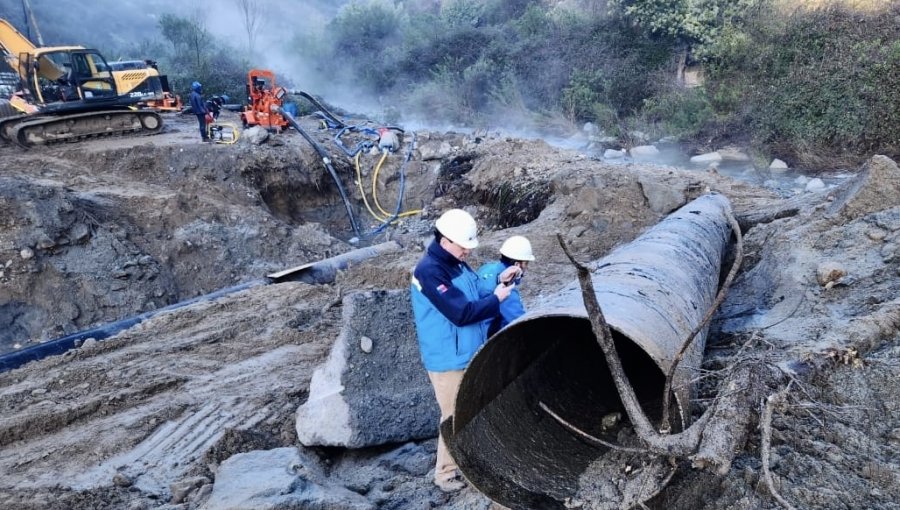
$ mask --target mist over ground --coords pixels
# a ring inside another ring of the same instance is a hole
[[[298,35],[320,33],[347,0],[288,0],[279,2],[259,1],[260,17],[253,55],[248,55],[248,37],[237,0],[151,0],[131,1],[103,0],[87,3],[70,0],[31,0],[32,9],[45,45],[77,45],[99,48],[108,60],[160,57],[143,52],[155,44],[166,44],[159,25],[160,18],[167,13],[196,22],[214,36],[216,45],[225,46],[237,53],[252,67],[270,68],[283,74],[299,87],[310,87],[317,82],[311,75],[314,66],[304,64],[303,51],[292,45]],[[36,34],[26,22],[22,0],[0,0],[0,16],[36,42]]]
[[[30,0],[45,43],[95,46],[110,60],[145,58],[156,60],[175,93],[186,96],[193,81],[203,82],[205,95],[225,94],[241,102],[248,69],[271,68],[281,85],[320,97],[341,116],[434,131],[485,129],[519,137],[541,138],[555,145],[589,150],[592,156],[648,144],[684,144],[685,155],[699,155],[738,146],[753,157],[755,167],[764,168],[776,157],[791,167],[818,172],[856,167],[873,154],[900,155],[900,128],[890,112],[898,112],[900,47],[882,42],[898,40],[899,2],[833,0],[792,3],[781,0],[695,0],[622,2],[503,0],[338,1],[198,0],[101,1],[86,5],[72,1]],[[23,14],[24,0],[0,0],[0,14],[33,38]],[[251,6],[260,17],[249,37],[241,6]],[[304,100],[297,98],[300,113],[312,113]]]
[[[190,20],[208,31],[216,39],[212,44],[240,58],[247,68],[265,68],[273,70],[280,83],[324,98],[336,106],[361,115],[379,116],[385,112],[383,106],[390,99],[371,96],[343,62],[334,62],[334,66],[324,68],[313,58],[326,34],[328,24],[350,0],[289,0],[278,2],[259,0],[248,3],[257,5],[259,16],[252,55],[248,50],[248,34],[244,23],[239,0],[145,0],[139,1],[101,0],[88,4],[72,0],[30,0],[32,10],[45,46],[77,45],[99,49],[109,61],[139,59],[160,59],[155,49],[168,44],[161,31],[160,20],[166,14]],[[0,16],[37,44],[38,35],[27,21],[23,0],[0,0]],[[403,117],[419,126],[429,125],[427,113]],[[206,89],[206,93],[219,93],[223,91]],[[175,83],[173,87],[184,88],[185,84]],[[451,129],[460,126],[444,125]],[[172,71],[163,67],[163,73]]]

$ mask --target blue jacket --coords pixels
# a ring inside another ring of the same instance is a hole
[[[488,338],[511,322],[525,313],[525,309],[522,303],[518,288],[520,280],[516,280],[516,288],[513,288],[510,294],[500,305],[500,314],[491,321],[488,333]],[[493,261],[480,267],[478,271],[480,292],[492,292],[498,284],[498,277],[508,266],[499,261]]]
[[[192,91],[190,95],[190,104],[192,113],[196,115],[205,115],[208,111],[206,107],[201,94],[196,91]]]
[[[411,297],[422,361],[427,371],[440,372],[465,369],[475,353],[487,339],[488,321],[499,313],[499,299],[492,293],[481,295],[478,289],[478,276],[467,264],[456,259],[436,242],[432,242],[413,272],[411,288]]]

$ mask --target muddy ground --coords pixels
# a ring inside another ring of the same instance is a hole
[[[853,214],[835,212],[843,187],[786,198],[753,182],[738,181],[713,173],[637,164],[610,165],[536,141],[508,138],[496,133],[459,134],[419,132],[406,172],[402,210],[423,210],[370,237],[353,232],[335,186],[318,156],[296,132],[280,134],[264,144],[200,144],[191,119],[169,114],[165,131],[157,136],[91,140],[24,151],[0,147],[0,352],[14,352],[41,342],[261,278],[266,274],[387,240],[398,241],[405,249],[347,269],[333,283],[264,285],[158,315],[116,336],[0,374],[0,508],[200,508],[207,503],[221,463],[237,453],[297,446],[293,412],[307,398],[312,370],[322,362],[340,331],[343,295],[357,290],[402,289],[430,237],[432,220],[448,207],[466,207],[485,226],[471,264],[490,260],[505,237],[518,233],[530,237],[538,257],[521,289],[526,306],[576,278],[554,236],[562,232],[582,261],[597,259],[699,194],[712,190],[729,196],[744,232],[745,261],[729,296],[712,323],[697,412],[717,394],[717,377],[733,362],[749,355],[762,357],[797,381],[774,416],[771,466],[779,494],[797,508],[900,508],[900,210],[896,181],[869,184],[883,193]],[[490,508],[490,502],[471,488],[449,497],[432,486],[426,471],[433,463],[434,439],[365,449],[300,448],[319,463],[331,485],[351,490],[374,508]],[[728,473],[719,476],[683,463],[669,486],[646,506],[672,509],[779,508],[761,478],[760,433],[754,429]],[[314,119],[302,122],[331,153],[364,235],[379,225],[362,202],[353,161],[340,152]],[[392,213],[399,189],[399,173],[412,133],[407,133],[404,147],[380,168],[377,192],[381,206]],[[362,155],[359,175],[369,199],[378,155]],[[817,273],[827,262],[847,274],[819,283]],[[585,501],[582,508],[607,508],[607,502]],[[801,375],[792,371],[799,361],[813,368]],[[388,462],[397,456],[422,462]],[[878,161],[890,176],[892,162]]]

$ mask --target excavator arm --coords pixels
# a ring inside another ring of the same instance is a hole
[[[0,48],[4,58],[11,68],[18,72],[23,79],[27,79],[27,75],[23,77],[18,60],[21,53],[34,55],[37,48],[23,35],[4,19],[0,18]]]

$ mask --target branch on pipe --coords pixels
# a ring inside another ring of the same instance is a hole
[[[610,370],[614,382],[623,404],[638,436],[647,445],[649,450],[658,454],[685,457],[693,453],[699,445],[703,430],[709,418],[711,407],[685,431],[672,435],[663,435],[656,431],[637,399],[634,389],[626,377],[621,360],[616,350],[609,328],[597,299],[590,271],[574,259],[561,235],[556,234],[560,245],[572,264],[576,267],[584,301],[594,334],[602,350]]]

